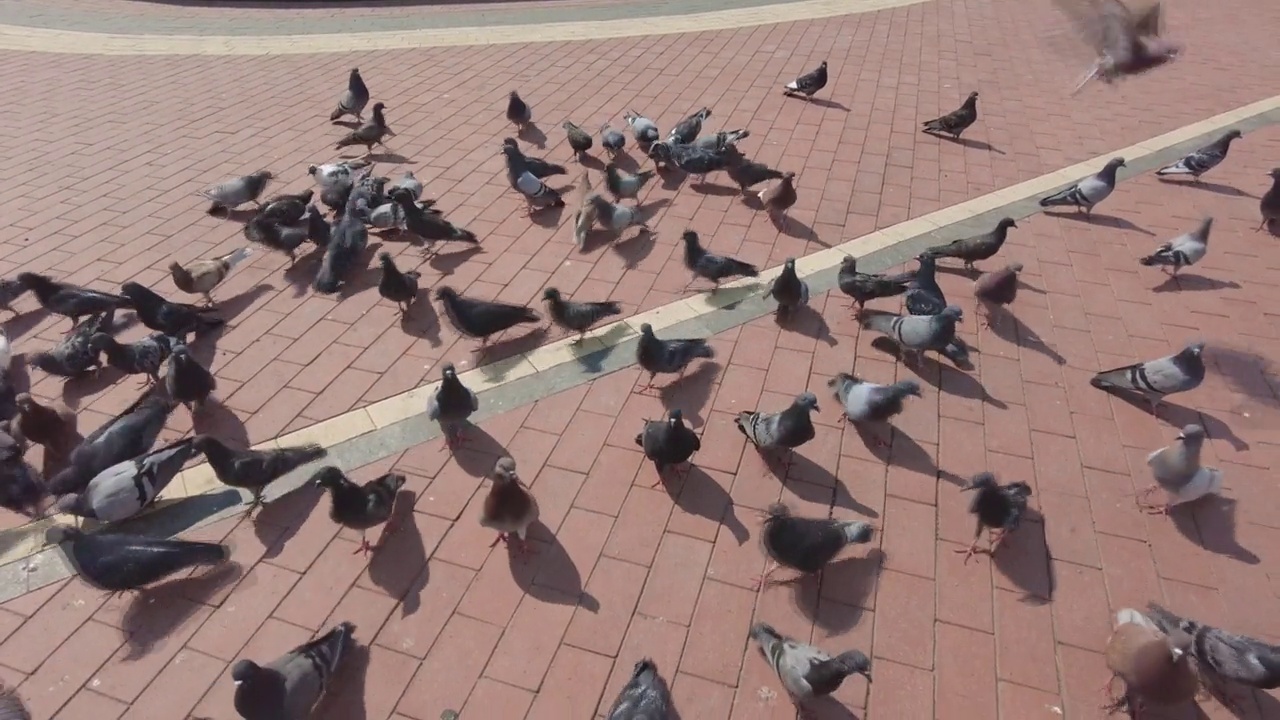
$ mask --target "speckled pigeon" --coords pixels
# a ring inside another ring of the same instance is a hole
[[[594,302],[582,301],[575,301],[563,298],[558,289],[552,287],[545,290],[543,298],[547,305],[550,317],[560,327],[579,334],[575,342],[580,342],[591,326],[609,317],[621,314],[622,308],[618,303],[609,301]]]
[[[827,653],[815,647],[784,636],[766,623],[756,623],[749,633],[758,644],[765,659],[778,675],[784,687],[802,712],[806,712],[805,703],[815,698],[827,696],[835,692],[847,677],[854,674],[862,674],[870,681],[871,662],[865,654],[857,650],[846,651],[833,658]]]
[[[976,236],[960,239],[947,244],[928,248],[921,254],[934,258],[955,258],[963,261],[965,269],[972,270],[975,262],[990,259],[1000,250],[1007,239],[1009,229],[1018,227],[1013,218],[1006,217],[1001,219],[993,230]]]
[[[666,720],[673,717],[673,701],[666,682],[659,673],[656,663],[651,658],[644,658],[635,664],[631,678],[619,693],[605,720]]]
[[[765,413],[758,411],[742,411],[735,417],[735,424],[742,433],[758,450],[785,450],[787,459],[786,466],[789,467],[795,449],[808,442],[817,435],[810,414],[819,409],[816,396],[808,391],[797,396],[789,407],[779,412]]]

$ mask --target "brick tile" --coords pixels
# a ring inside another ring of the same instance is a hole
[[[515,559],[514,553],[500,551],[491,553],[459,603],[459,612],[503,628],[509,621],[536,574],[540,563],[545,556],[545,551],[540,552],[532,559],[527,562]],[[537,542],[536,547],[541,550],[546,546]]]
[[[595,599],[599,606],[594,612],[581,607],[576,610],[564,637],[564,643],[611,657],[616,655],[624,637],[647,577],[647,569],[625,562],[605,557],[599,560],[586,587],[587,593]]]
[[[682,716],[704,718],[708,720],[728,720],[733,706],[733,688],[679,672],[671,689],[674,705],[681,710]]]
[[[704,582],[696,613],[690,626],[689,635],[680,668],[681,672],[727,685],[733,685],[738,678],[740,654],[736,652],[725,652],[726,648],[737,649],[744,641],[743,627],[749,627],[756,595],[748,590],[712,581]]]
[[[618,660],[615,664],[602,696],[600,712],[606,712],[622,688],[630,678],[634,668],[634,662],[645,657],[651,658],[656,664],[661,674],[670,682],[674,669],[678,667],[686,636],[686,627],[660,619],[636,615],[632,620],[629,630],[617,655]]]
[[[943,623],[936,626],[938,652],[937,681],[937,700],[940,717],[950,716],[963,717],[971,713],[979,717],[994,717],[997,713],[996,677],[994,670],[995,647],[992,635]]]
[[[670,501],[662,491],[633,487],[623,505],[604,550],[604,555],[647,566],[651,564],[657,551],[671,506]]]
[[[705,570],[711,554],[712,547],[709,543],[673,534],[666,534],[655,559],[637,609],[643,614],[688,626],[692,620]]]
[[[966,545],[942,542],[937,545],[938,620],[990,633],[994,632],[993,617],[993,597],[990,565],[985,563],[964,564],[964,556],[954,550],[965,549]]]
[[[315,631],[320,630],[324,622],[365,567],[366,561],[362,553],[352,553],[357,545],[341,539],[334,539],[317,560],[318,567],[324,568],[324,572],[313,572],[305,574],[276,608],[273,615],[281,619]]]
[[[594,463],[574,501],[575,507],[617,517],[621,510],[631,486],[630,480],[635,477],[642,463],[648,462],[638,448],[626,449],[606,445],[597,456]]]
[[[212,613],[212,608],[184,599],[176,588],[164,587],[162,596],[155,598],[140,597],[128,606],[123,624],[129,634],[125,643],[95,677],[94,691],[124,702],[133,702],[152,680],[172,661],[183,645]],[[190,584],[190,580],[183,580],[178,582]]]
[[[996,591],[996,640],[998,659],[998,674],[1000,678],[1049,692],[1056,692],[1058,685],[1055,655],[1055,639],[1052,612],[1048,604],[1029,602],[1012,592]]]
[[[535,581],[539,586],[555,589],[576,598],[583,588],[586,578],[590,576],[610,533],[612,522],[607,516],[575,509],[571,509],[560,529],[555,542],[549,549],[547,557],[542,559]]]
[[[173,716],[175,710],[179,716],[183,716],[192,710],[225,667],[222,661],[200,653],[185,650],[178,653],[165,667],[156,680],[130,707],[123,717],[132,720],[138,720]]]
[[[201,627],[188,643],[188,647],[229,662],[234,660],[245,644],[257,632],[258,628],[290,591],[299,578],[293,572],[262,563],[250,570],[237,588]]]
[[[1030,720],[1052,720],[1063,716],[1062,701],[1056,692],[1044,692],[1012,683],[1001,681],[998,687],[1000,712],[1001,716],[1023,718]]]
[[[1107,587],[1101,570],[1054,560],[1055,593],[1052,608],[1057,642],[1084,648],[1097,648],[1104,647],[1111,630],[1110,614],[1108,610]]]
[[[66,641],[41,664],[39,670],[26,679],[18,688],[34,717],[52,717],[117,649],[122,641],[115,629],[90,620],[83,624],[68,637]]]
[[[602,692],[611,672],[612,662],[610,658],[567,645],[561,645],[550,665],[547,674],[527,716],[527,720],[557,720],[574,717],[591,717],[600,703]]]
[[[420,658],[426,655],[466,591],[475,575],[473,571],[433,559],[427,565],[426,583],[416,609],[404,604],[394,611],[377,636],[376,643],[390,649]]]
[[[548,460],[548,465],[585,474],[589,471],[596,456],[603,446],[612,428],[612,418],[584,411],[574,415]]]
[[[436,720],[442,708],[462,708],[477,682],[502,632],[500,628],[469,618],[455,614],[446,625],[435,645],[423,661],[401,698],[395,710],[416,720]]]
[[[1144,543],[1130,539],[1104,535],[1099,535],[1099,543],[1110,604],[1113,610],[1125,607],[1144,607],[1151,597],[1160,597],[1159,582],[1148,546]]]
[[[551,592],[537,599],[527,596],[515,613],[485,671],[486,676],[519,687],[536,692],[541,684],[562,637],[573,615],[576,596]]]
[[[934,685],[932,672],[886,660],[879,660],[874,663],[870,706],[878,714],[882,713],[889,717],[907,720],[929,720],[934,717]]]
[[[355,649],[333,678],[329,690],[317,707],[316,716],[323,720],[339,720],[363,715],[368,718],[388,718],[418,667],[417,659],[380,647]]]
[[[129,707],[118,701],[86,689],[80,691],[67,703],[62,708],[53,720],[118,720]]]
[[[74,634],[79,626],[95,612],[102,602],[101,593],[78,580],[73,580],[63,586],[38,609],[26,623],[9,637],[0,647],[0,664],[28,673],[34,672],[62,643]]]
[[[875,656],[903,662],[925,669],[933,667],[934,645],[932,622],[935,592],[933,581],[897,572],[886,571],[881,574],[877,602],[874,650]]]
[[[934,577],[934,543],[936,522],[934,507],[893,497],[886,498],[882,547],[886,556],[885,568],[928,578]]]
[[[534,696],[531,692],[485,678],[481,678],[476,684],[471,695],[462,711],[476,717],[524,717],[533,702]]]

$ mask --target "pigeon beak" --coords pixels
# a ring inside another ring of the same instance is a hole
[[[865,671],[861,674],[865,676],[866,679],[869,684],[872,682],[872,677],[870,671],[868,670],[869,671]]]

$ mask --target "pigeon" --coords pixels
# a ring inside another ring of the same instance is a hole
[[[773,297],[778,303],[776,317],[781,320],[792,315],[802,307],[807,305],[809,300],[809,289],[807,284],[799,278],[796,271],[794,258],[787,258],[782,271],[775,279],[767,295]]]
[[[631,130],[634,138],[641,147],[646,147],[658,141],[660,137],[659,129],[654,121],[632,110],[623,114],[624,118]]]
[[[7,422],[13,419],[17,413],[16,398],[17,392],[12,375],[12,345],[7,331],[0,325],[0,423]]]
[[[525,155],[519,148],[517,141],[513,138],[508,137],[503,140],[504,147],[511,147],[516,151],[516,155],[523,161],[524,168],[536,178],[541,179],[555,175],[562,175],[567,174],[567,170],[564,166],[552,163],[542,159]]]
[[[1093,387],[1110,392],[1118,390],[1136,392],[1146,397],[1151,404],[1153,413],[1158,413],[1163,397],[1172,394],[1192,390],[1199,386],[1205,377],[1205,366],[1202,356],[1204,342],[1191,343],[1174,355],[1099,372],[1089,381]]]
[[[527,543],[528,527],[539,518],[539,507],[536,499],[517,474],[515,460],[510,457],[502,457],[496,463],[490,475],[491,485],[483,504],[480,520],[481,526],[497,531],[499,536],[490,544],[491,549],[500,541],[509,544],[512,535],[517,536],[520,542],[519,550],[523,553],[531,553],[534,549]]]
[[[785,172],[779,181],[761,191],[758,196],[762,204],[765,208],[770,218],[779,223],[785,219],[785,212],[797,202],[797,194],[794,184],[795,172]]]
[[[118,309],[129,309],[132,305],[128,298],[89,289],[66,283],[55,281],[45,275],[25,272],[16,275],[16,280],[24,287],[32,291],[40,305],[48,312],[70,318],[73,326],[79,324],[80,318],[90,315],[97,315]]]
[[[940,117],[923,122],[923,132],[931,134],[950,134],[953,138],[958,139],[966,129],[975,123],[978,117],[977,104],[979,93],[973,90],[968,96],[961,107]]]
[[[319,293],[327,295],[337,293],[362,263],[361,258],[368,245],[368,230],[364,223],[355,216],[354,210],[356,197],[354,192],[348,202],[348,209],[333,227],[321,263],[321,267],[312,284],[312,288]]]
[[[750,137],[750,132],[747,128],[732,130],[723,130],[707,135],[699,137],[691,144],[700,149],[707,150],[718,153],[737,152],[736,144],[742,140]],[[741,158],[741,162],[745,162],[745,158]]]
[[[800,96],[807,100],[811,100],[814,94],[821,90],[828,84],[828,62],[824,60],[816,69],[800,76],[784,86],[784,95],[795,97]]]
[[[1173,268],[1172,275],[1176,276],[1180,268],[1193,265],[1203,258],[1207,251],[1207,243],[1213,222],[1212,217],[1206,217],[1196,229],[1178,236],[1160,246],[1154,253],[1139,260],[1142,266],[1169,266]]]
[[[1016,297],[1019,284],[1018,275],[1023,269],[1023,265],[1019,263],[1013,263],[998,271],[985,273],[974,282],[974,295],[990,313],[990,306],[1002,306],[1011,304]],[[989,319],[984,323],[989,325]]]
[[[842,422],[846,419],[853,423],[884,423],[903,411],[905,399],[910,396],[922,397],[920,384],[909,379],[888,385],[883,385],[863,380],[851,374],[842,372],[829,379],[828,384],[843,409]],[[878,446],[887,447],[888,443],[878,437],[874,440]]]
[[[199,412],[208,398],[217,388],[216,379],[210,371],[191,355],[185,343],[179,343],[173,346],[165,379],[166,389],[173,401],[187,405],[192,412]]]
[[[597,194],[591,194],[588,201],[593,205],[597,223],[605,230],[619,234],[632,226],[637,226],[644,231],[649,231],[643,213],[638,206],[634,207],[612,203]]]
[[[387,189],[389,194],[391,190],[398,188],[404,189],[410,193],[414,201],[419,201],[424,191],[424,186],[422,182],[417,179],[414,173],[410,170],[406,170],[401,178],[390,185]]]
[[[45,542],[57,546],[68,563],[86,583],[98,589],[114,593],[139,590],[186,570],[202,566],[215,566],[230,560],[231,548],[222,544],[109,532],[85,533],[73,527],[56,525],[46,530]]]
[[[184,266],[176,261],[170,264],[169,269],[175,286],[184,292],[192,294],[201,294],[209,305],[214,304],[210,292],[227,277],[231,270],[250,256],[252,252],[252,247],[245,247],[219,258],[196,260]]]
[[[51,403],[47,406],[39,404],[29,393],[20,393],[15,396],[17,415],[11,424],[12,435],[19,444],[34,443],[43,446],[43,477],[52,478],[66,466],[72,451],[84,440],[77,431],[77,419],[75,413],[61,403]]]
[[[606,716],[606,720],[664,720],[673,716],[674,703],[668,686],[659,673],[657,666],[652,659],[646,657],[635,664],[631,677],[619,694]]]
[[[163,333],[153,333],[133,343],[123,344],[107,333],[97,333],[89,338],[89,347],[92,352],[105,354],[107,365],[126,375],[148,375],[149,382],[158,383],[160,379],[159,373],[161,368],[172,352],[177,341]]]
[[[355,625],[349,622],[342,622],[322,636],[295,648],[284,655],[261,666],[250,660],[241,659],[231,667],[231,676],[235,684],[234,707],[238,714],[247,720],[305,720],[310,717],[312,709],[324,694],[329,680],[338,671],[345,651],[352,644]]]
[[[713,254],[707,251],[701,246],[698,234],[692,230],[686,230],[682,235],[684,246],[684,264],[694,275],[694,280],[701,278],[711,280],[715,286],[712,292],[717,291],[721,281],[735,277],[758,277],[759,271],[754,265],[732,258]]]
[[[1126,165],[1123,157],[1115,157],[1108,161],[1104,168],[1095,175],[1088,177],[1065,189],[1039,200],[1040,207],[1073,206],[1078,211],[1083,209],[1088,216],[1095,206],[1113,193],[1115,187],[1117,170]]]
[[[18,452],[17,441],[5,434],[0,433],[0,442],[14,445],[12,456],[0,462],[0,507],[33,519],[39,516],[41,507],[49,492],[39,473],[21,458]]]
[[[0,278],[0,308],[15,314],[19,313],[12,308],[12,304],[30,289],[27,285],[15,278],[11,279],[7,278]]]
[[[113,320],[113,310],[103,314],[92,316],[79,323],[54,347],[47,351],[34,353],[27,357],[27,363],[50,374],[68,378],[79,377],[90,370],[101,366],[99,355],[91,346],[91,338],[96,334],[110,330]]]
[[[622,308],[618,303],[609,301],[603,302],[581,302],[570,300],[565,300],[555,287],[545,289],[543,298],[548,307],[548,312],[553,322],[566,330],[578,333],[576,342],[580,342],[592,325],[608,317],[622,314]]]
[[[277,195],[264,202],[258,214],[267,217],[285,225],[294,225],[302,220],[314,196],[314,190],[308,189],[302,193]]]
[[[585,154],[593,145],[593,139],[591,135],[575,124],[570,121],[565,121],[562,125],[566,132],[569,144],[575,155],[575,158],[581,161],[581,156]]]
[[[677,373],[682,377],[689,364],[698,358],[710,359],[715,357],[714,349],[703,339],[681,339],[663,340],[656,337],[650,324],[646,323],[640,326],[641,335],[637,348],[637,360],[641,367],[650,374],[648,383],[642,390],[652,388],[654,379],[658,373]]]
[[[1234,128],[1225,133],[1212,143],[1185,156],[1176,162],[1159,169],[1155,174],[1160,177],[1182,175],[1191,175],[1194,181],[1199,182],[1200,176],[1217,166],[1225,160],[1232,142],[1242,137],[1242,132]]]
[[[966,270],[974,270],[974,262],[989,259],[998,253],[1007,239],[1009,229],[1018,227],[1013,218],[1006,217],[1001,219],[992,231],[980,235],[957,240],[947,244],[927,248],[922,254],[934,258],[954,258],[962,260]]]
[[[395,135],[386,122],[384,114],[386,107],[384,103],[379,102],[374,104],[372,111],[372,118],[340,139],[335,143],[334,150],[363,144],[366,148],[366,157],[370,156],[374,145],[381,145],[385,148],[384,139]]]
[[[622,132],[612,129],[609,123],[605,122],[600,129],[601,141],[602,146],[611,157],[615,156],[618,152],[624,149],[625,145],[625,136]]]
[[[528,104],[523,100],[515,90],[509,91],[509,97],[506,112],[506,119],[516,125],[518,129],[522,130],[532,122],[532,111]]]
[[[302,466],[326,457],[328,450],[317,444],[279,447],[264,450],[244,449],[234,449],[210,435],[197,435],[194,439],[195,448],[204,455],[219,481],[228,486],[250,490],[253,496],[250,505],[250,510],[262,504],[262,495],[269,484]]]
[[[838,288],[845,294],[852,298],[860,312],[868,301],[880,298],[894,297],[905,293],[915,273],[902,274],[895,276],[888,276],[881,274],[871,274],[859,272],[856,259],[846,255],[843,259],[838,275]]]
[[[198,454],[192,438],[187,437],[141,456],[116,463],[95,475],[82,492],[66,494],[59,498],[55,507],[62,512],[107,523],[123,521],[140,513],[160,494],[182,469],[186,462]]]
[[[910,315],[934,315],[939,313],[946,307],[947,302],[942,290],[936,281],[936,262],[935,257],[923,254],[917,258],[919,266],[907,285],[904,304]]]
[[[782,172],[771,168],[764,164],[745,160],[728,167],[726,171],[732,181],[738,185],[743,194],[754,185],[773,179],[780,179],[784,176]]]
[[[613,197],[617,200],[637,198],[644,186],[656,176],[656,172],[652,170],[639,172],[633,175],[619,169],[615,164],[611,163],[605,167],[605,186]]]
[[[143,455],[149,451],[157,439],[175,405],[162,393],[151,392],[143,395],[130,406],[98,428],[71,451],[67,468],[50,478],[48,483],[51,494],[58,495],[79,492],[97,475],[111,466]]]
[[[525,197],[529,214],[538,209],[553,207],[563,207],[565,203],[559,194],[530,172],[524,158],[517,148],[505,144],[501,150],[506,159],[507,177],[510,185]]]
[[[575,213],[574,220],[574,241],[580,252],[585,252],[587,240],[598,219],[597,204],[594,198],[599,194],[591,191],[588,172],[584,170],[581,179],[581,185],[582,191],[578,209]]]
[[[690,144],[679,144],[668,141],[652,143],[648,155],[659,168],[673,165],[688,174],[697,176],[700,183],[705,182],[705,176],[714,171],[725,170],[737,161],[734,153],[718,152]]]
[[[1181,53],[1179,46],[1160,37],[1160,4],[1156,2],[1148,6],[1140,13],[1133,13],[1121,0],[1054,0],[1056,4],[1074,25],[1076,30],[1096,53],[1098,59],[1073,90],[1072,96],[1082,90],[1089,81],[1096,78],[1108,84],[1127,75],[1137,75],[1172,61]]]
[[[330,121],[334,122],[346,115],[353,115],[358,121],[363,122],[362,113],[370,98],[370,93],[361,76],[358,68],[352,68],[349,75],[348,88],[339,101],[337,106],[330,116]]]
[[[369,161],[361,159],[352,159],[326,164],[308,166],[308,174],[313,177],[317,185],[324,189],[352,183],[354,172],[370,165]]]
[[[667,143],[685,145],[695,141],[701,132],[703,123],[712,113],[709,107],[703,107],[680,122],[668,134]]]
[[[448,286],[441,286],[436,291],[436,297],[441,303],[450,322],[459,333],[467,337],[481,339],[481,349],[487,345],[489,337],[521,324],[541,322],[541,318],[536,312],[526,306],[474,299],[464,297]]]
[[[379,254],[382,272],[378,288],[380,296],[397,304],[401,316],[406,315],[417,296],[420,272],[413,270],[403,272],[398,269],[390,253],[384,251]]]
[[[862,327],[882,334],[894,340],[903,352],[904,363],[908,354],[919,356],[927,350],[942,352],[956,337],[956,324],[962,320],[963,312],[959,307],[951,305],[935,315],[917,315],[899,316],[887,313],[878,313],[864,319],[862,323]]]
[[[220,327],[226,323],[224,319],[208,316],[215,308],[198,306],[168,301],[150,289],[136,282],[126,282],[121,287],[122,294],[130,299],[137,315],[142,324],[155,331],[174,337],[182,337],[193,332]]]
[[[977,543],[983,529],[989,529],[989,549],[984,553],[993,555],[1009,533],[1016,530],[1027,507],[1032,490],[1028,483],[1018,482],[1003,486],[998,484],[994,475],[988,472],[976,474],[961,491],[976,491],[967,510],[977,518],[974,540],[967,549],[956,549],[955,552],[965,554],[965,563],[978,552]]]
[[[818,648],[784,636],[766,623],[757,623],[751,627],[750,635],[758,644],[765,659],[778,675],[785,689],[801,711],[808,717],[803,704],[815,698],[829,696],[837,690],[848,676],[861,673],[870,682],[870,659],[859,650],[850,650],[833,657]]]
[[[1175,628],[1170,635],[1161,630],[1157,624],[1137,610],[1124,608],[1117,612],[1114,629],[1108,640],[1104,653],[1112,677],[1106,688],[1109,697],[1115,679],[1120,678],[1124,684],[1124,695],[1112,699],[1103,709],[1109,712],[1124,711],[1133,717],[1148,704],[1160,707],[1174,706],[1192,700],[1198,691],[1199,683],[1194,669],[1189,661],[1192,641],[1189,635]]]
[[[780,412],[768,413],[757,411],[742,411],[735,417],[735,424],[741,433],[759,450],[770,450],[779,449],[787,451],[787,468],[793,458],[795,449],[815,438],[816,434],[811,416],[812,412],[819,410],[816,396],[809,391],[797,396],[788,408]]]
[[[421,238],[430,246],[438,241],[463,242],[471,244],[478,244],[479,240],[473,232],[453,225],[437,212],[430,212],[418,206],[409,191],[401,188],[391,190],[391,197],[399,205],[404,217],[405,229]]]
[[[339,468],[332,466],[327,466],[318,470],[311,479],[314,484],[327,490],[331,499],[330,518],[341,526],[361,531],[361,544],[353,554],[361,552],[366,554],[378,548],[368,542],[365,534],[367,530],[390,520],[396,495],[407,480],[404,475],[389,473],[361,485],[357,485],[347,478]],[[388,527],[383,530],[385,536],[392,528]]]
[[[387,202],[376,207],[369,214],[367,223],[371,228],[394,231],[398,233],[406,228],[404,211],[397,202]],[[422,204],[415,203],[421,208]],[[433,209],[428,212],[435,212]]]
[[[1272,187],[1261,197],[1260,205],[1261,223],[1256,230],[1261,230],[1274,221],[1280,219],[1280,168],[1273,168],[1267,175],[1273,179]]]
[[[287,255],[290,259],[291,267],[296,258],[296,251],[311,236],[310,229],[316,218],[326,227],[325,240],[327,245],[327,223],[313,207],[307,219],[308,223],[306,227],[295,227],[283,225],[264,215],[256,215],[243,225],[242,232],[246,239]]]
[[[470,416],[479,409],[479,398],[461,383],[457,376],[453,363],[447,363],[443,366],[441,385],[428,401],[427,414],[429,419],[438,423],[445,437],[446,444],[452,449],[463,443],[462,428]]]
[[[33,716],[15,689],[0,682],[0,720],[33,720]],[[630,718],[635,716],[619,716],[625,718]]]
[[[757,579],[757,590],[769,585],[788,584],[800,580],[802,576],[783,581],[774,580],[769,577],[780,567],[790,568],[804,574],[818,574],[846,545],[869,543],[873,537],[873,527],[864,521],[843,521],[826,518],[807,518],[792,516],[786,504],[773,503],[767,510],[760,538],[763,548],[772,561],[765,573]]]
[[[641,447],[646,457],[653,462],[659,477],[655,487],[662,482],[663,474],[668,467],[690,463],[688,470],[692,467],[690,459],[701,447],[701,440],[692,428],[684,424],[682,413],[678,408],[672,408],[664,420],[646,420],[643,430],[635,437],[636,446]]]
[[[1168,514],[1172,507],[1191,502],[1210,494],[1217,494],[1222,490],[1223,473],[1217,468],[1202,466],[1201,461],[1201,451],[1206,435],[1204,428],[1193,423],[1183,427],[1173,444],[1152,452],[1147,459],[1147,464],[1151,470],[1155,483],[1139,494],[1139,504],[1150,512]],[[1164,490],[1167,501],[1162,505],[1152,505],[1142,500],[1158,490]]]
[[[1249,687],[1270,690],[1280,688],[1280,648],[1250,637],[1235,634],[1188,619],[1177,616],[1155,603],[1149,603],[1147,616],[1168,634],[1180,631],[1192,637],[1190,652],[1197,662],[1197,669],[1213,690],[1221,691],[1223,679]]]
[[[252,174],[228,180],[198,193],[211,202],[206,214],[213,215],[221,211],[228,214],[233,210],[247,203],[252,202],[261,207],[258,199],[274,176],[270,171],[260,170]]]

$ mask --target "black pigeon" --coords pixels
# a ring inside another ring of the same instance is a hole
[[[328,451],[318,444],[262,450],[245,449],[239,450],[231,448],[214,437],[207,435],[199,435],[194,438],[195,448],[203,453],[218,479],[228,486],[250,490],[253,496],[249,511],[262,503],[262,494],[269,484],[298,468],[316,460],[326,457]]]
[[[520,97],[516,90],[509,91],[509,98],[506,111],[506,118],[520,129],[524,129],[532,120],[532,115],[531,108]]]
[[[377,548],[368,542],[364,532],[390,520],[396,494],[406,481],[405,475],[388,473],[361,486],[352,482],[337,467],[327,466],[316,472],[312,479],[317,486],[327,489],[332,502],[330,516],[337,523],[345,527],[361,531],[362,536],[361,545],[355,552],[369,552]],[[383,533],[389,532],[389,527]]]
[[[694,274],[695,278],[703,278],[713,281],[717,290],[721,281],[735,277],[757,277],[760,273],[754,265],[732,258],[709,253],[701,246],[698,234],[692,230],[686,230],[682,236],[684,244],[684,264]]]
[[[796,271],[794,258],[787,258],[782,271],[771,285],[768,295],[778,302],[776,317],[783,319],[790,316],[801,307],[807,305],[809,298],[809,292],[808,285],[800,279]]]
[[[29,287],[17,279],[0,278],[0,308],[16,314],[18,312],[12,308],[12,304],[28,291]]]
[[[736,162],[739,156],[734,149],[719,151],[691,144],[682,144],[666,141],[653,143],[647,155],[655,161],[655,165],[661,167],[673,165],[690,175],[698,176],[699,182],[704,182],[706,175],[712,172],[726,169]]]
[[[333,227],[320,269],[312,285],[314,290],[323,294],[333,294],[338,292],[356,267],[368,244],[368,229],[362,220],[354,213],[357,197],[354,192],[348,199],[347,211]]]
[[[136,282],[127,282],[122,285],[122,294],[131,300],[138,318],[146,327],[173,337],[183,337],[193,332],[219,327],[225,324],[224,319],[208,316],[217,309],[169,301],[148,288]]]
[[[925,132],[930,134],[939,133],[949,134],[958,139],[967,128],[975,123],[978,117],[977,106],[978,92],[974,91],[970,93],[966,100],[960,108],[940,117],[922,123]]]
[[[536,178],[541,179],[551,176],[567,174],[567,170],[564,166],[552,163],[542,159],[525,155],[519,148],[517,141],[513,138],[508,137],[503,140],[504,146],[515,148],[517,152],[523,161],[525,169]]]
[[[163,333],[154,333],[133,343],[121,343],[109,334],[99,332],[90,337],[89,346],[93,352],[105,354],[107,365],[127,375],[147,375],[152,382],[158,382],[160,369],[173,350],[175,340]]]
[[[657,373],[678,373],[682,376],[691,362],[698,358],[715,358],[714,350],[705,339],[683,339],[661,340],[656,337],[650,324],[646,323],[641,325],[641,335],[637,348],[637,359],[642,368],[649,372],[649,382],[643,389],[651,388]]]
[[[701,448],[700,438],[690,426],[683,424],[682,413],[677,407],[669,411],[667,417],[662,420],[646,421],[643,430],[635,438],[636,445],[642,448],[646,457],[654,463],[660,479],[654,485],[660,484],[666,468],[689,462],[691,457]]]
[[[1272,180],[1272,185],[1262,197],[1259,204],[1261,221],[1256,231],[1260,231],[1269,224],[1280,219],[1280,168],[1274,168],[1267,173]]]
[[[541,322],[541,317],[529,307],[462,297],[455,290],[445,285],[436,290],[436,297],[441,303],[451,323],[459,333],[467,337],[481,339],[481,348],[486,345],[490,336],[500,333],[519,324]]]
[[[180,343],[173,347],[165,380],[167,390],[173,401],[186,405],[194,412],[198,412],[217,387],[216,377],[191,355],[186,345]]]
[[[927,248],[922,254],[931,258],[955,258],[963,261],[965,269],[974,270],[974,262],[989,259],[999,251],[1007,239],[1009,229],[1018,227],[1014,219],[1006,217],[1001,219],[993,230],[983,234],[957,240],[947,244]]]
[[[230,560],[231,548],[225,545],[110,532],[99,532],[88,534],[70,526],[53,526],[46,531],[45,542],[58,546],[65,558],[86,583],[98,589],[114,593],[139,590],[188,569],[201,566],[215,566]]]
[[[287,255],[293,264],[296,259],[296,251],[308,238],[308,228],[287,226],[260,212],[251,217],[242,228],[242,233],[247,240]],[[326,222],[321,218],[321,223]]]
[[[312,716],[312,711],[325,692],[330,678],[337,672],[347,647],[353,642],[354,623],[342,622],[323,635],[291,650],[282,656],[260,666],[252,660],[241,659],[231,667],[231,676],[235,686],[233,703],[237,713],[246,720],[303,720]]]
[[[910,280],[914,277],[914,273],[910,273],[891,276],[858,272],[856,259],[846,255],[842,262],[838,275],[838,285],[841,291],[853,299],[860,311],[867,301],[901,295],[907,291]]]
[[[66,283],[55,281],[44,275],[25,272],[19,274],[15,280],[34,293],[41,306],[51,313],[71,318],[73,326],[79,323],[81,317],[132,307],[132,303],[128,298],[88,289]]]
[[[784,87],[784,94],[790,96],[802,95],[806,100],[810,100],[814,94],[824,88],[828,81],[828,67],[827,62],[823,61],[818,68],[802,75]]]
[[[918,258],[919,266],[906,291],[905,305],[909,313],[913,315],[936,315],[942,312],[946,307],[947,303],[942,291],[936,280],[936,260],[928,255],[922,255]]]
[[[452,363],[445,363],[442,368],[442,381],[436,392],[428,398],[427,418],[438,423],[445,437],[446,445],[452,450],[464,443],[463,429],[471,415],[479,409],[479,398],[461,382]]]
[[[31,517],[35,517],[43,500],[49,493],[39,473],[15,453],[15,456],[0,462],[0,506],[14,512]],[[11,442],[12,438],[1,432],[4,439]]]
[[[1027,483],[1017,482],[1004,486],[999,485],[992,473],[984,472],[975,475],[963,491],[977,491],[969,505],[969,512],[977,518],[974,541],[968,549],[958,549],[954,552],[965,554],[965,562],[977,552],[978,538],[985,527],[993,532],[987,554],[994,554],[1008,533],[1016,530],[1027,507],[1032,490]]]
[[[395,136],[393,132],[386,123],[384,113],[386,107],[384,103],[378,102],[373,107],[371,120],[365,122],[335,143],[334,149],[339,149],[350,146],[361,145],[366,146],[366,155],[370,154],[374,145],[382,145],[386,137]]]
[[[745,160],[728,167],[726,171],[732,181],[736,183],[744,194],[754,185],[770,180],[782,178],[783,173],[764,164]]]
[[[819,573],[846,545],[871,542],[873,532],[872,525],[861,521],[842,521],[826,518],[804,518],[791,515],[787,506],[782,503],[775,503],[768,508],[761,536],[762,546],[774,563],[759,579],[757,587],[794,582],[801,578],[785,581],[770,580],[769,576],[780,566],[809,574]]]
[[[113,309],[105,313],[88,318],[78,324],[54,347],[47,351],[34,353],[27,357],[27,363],[42,370],[47,373],[63,377],[78,377],[91,369],[100,367],[101,363],[98,353],[91,347],[91,338],[97,333],[109,331],[113,322]]]
[[[96,475],[111,466],[143,455],[150,450],[158,437],[175,405],[161,392],[151,392],[142,395],[130,406],[86,437],[70,454],[68,467],[49,479],[49,489],[53,496],[81,492]]]
[[[644,658],[635,664],[631,678],[620,692],[607,715],[605,720],[664,720],[673,716],[674,703],[667,684],[660,674],[656,665],[652,659]]]
[[[277,195],[267,201],[258,214],[275,220],[283,225],[295,225],[302,220],[312,201],[314,190],[308,189],[302,193]]]
[[[453,241],[476,244],[480,241],[473,232],[453,225],[440,214],[422,209],[414,200],[411,192],[404,188],[392,188],[391,193],[392,200],[398,203],[404,214],[406,229],[424,240],[429,246],[438,241]]]
[[[348,88],[340,100],[336,108],[330,115],[330,121],[335,122],[345,115],[354,115],[358,121],[363,121],[362,113],[370,98],[370,93],[361,76],[358,68],[352,68],[349,75]]]
[[[621,306],[615,302],[578,302],[564,299],[556,288],[547,288],[544,292],[543,300],[547,303],[549,314],[554,322],[562,328],[578,333],[578,342],[582,339],[588,329],[597,322],[611,316],[620,315],[622,311]]]
[[[382,273],[378,288],[381,297],[396,303],[402,316],[407,314],[417,295],[420,272],[413,270],[403,272],[398,269],[390,252],[380,252],[380,258]]]

